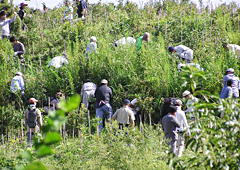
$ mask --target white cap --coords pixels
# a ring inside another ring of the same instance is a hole
[[[97,40],[95,36],[92,36],[90,39],[91,42],[96,42]]]
[[[234,73],[234,69],[233,68],[229,68],[227,71],[227,72],[231,72]]]
[[[177,104],[178,105],[182,105],[182,101],[178,99],[174,102],[175,106]]]
[[[101,84],[108,84],[108,81],[106,79],[102,79],[101,82]]]
[[[185,90],[182,94],[184,98],[185,97],[189,95],[190,94],[192,94],[190,92],[186,90],[186,92]]]
[[[16,75],[22,76],[22,73],[21,72],[17,72]]]

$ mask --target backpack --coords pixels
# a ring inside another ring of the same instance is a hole
[[[35,128],[37,123],[37,114],[36,109],[30,110],[31,109],[27,109],[29,110],[28,116],[28,120],[27,124],[29,128]]]

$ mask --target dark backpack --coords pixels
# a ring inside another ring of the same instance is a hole
[[[28,116],[28,120],[27,124],[29,128],[35,128],[37,123],[37,114],[36,109],[30,110],[31,109],[27,109],[29,110]]]

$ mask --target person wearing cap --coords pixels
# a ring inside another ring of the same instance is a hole
[[[66,3],[64,11],[64,16],[63,20],[65,21],[66,20],[71,21],[69,20],[73,20],[73,7],[72,7],[70,2],[68,1],[66,1]]]
[[[229,49],[231,49],[231,51],[236,57],[239,57],[240,60],[240,46],[235,44],[231,44],[223,43],[222,45],[225,51],[230,51]]]
[[[124,37],[118,40],[114,43],[115,47],[117,47],[127,45],[131,45],[136,43],[136,39],[135,39],[132,37],[128,37],[126,38]]]
[[[13,35],[11,38],[10,36],[10,42],[13,44],[14,56],[17,56],[20,60],[22,64],[24,62],[24,58],[23,56],[25,52],[25,48],[23,44],[17,40],[17,37],[16,39]]]
[[[190,92],[186,90],[187,91],[184,91],[182,95],[184,96],[182,97],[187,99],[187,104],[186,102],[187,110],[186,108],[185,113],[189,113],[189,117],[192,119],[195,119],[195,116],[193,112],[194,112],[194,108],[196,108],[192,105],[195,103],[198,103],[198,98],[194,97]]]
[[[87,5],[87,3],[83,0],[77,0],[77,10],[78,18],[82,18],[83,19],[86,13]]]
[[[232,87],[233,85],[232,80],[228,80],[227,82],[227,86],[223,87],[220,94],[220,98],[223,99],[227,98],[231,98],[232,94],[233,94]]]
[[[145,31],[144,35],[139,38],[137,43],[139,44],[137,44],[138,50],[141,50],[142,46],[143,43],[146,42],[148,43],[150,40],[150,33],[146,32]]]
[[[176,149],[177,141],[178,136],[176,130],[178,128],[180,128],[180,124],[177,119],[176,116],[177,109],[176,107],[171,105],[169,109],[169,110],[168,114],[163,117],[162,121],[162,125],[167,143],[170,147],[171,145],[171,149],[173,153],[176,153]]]
[[[191,135],[187,121],[184,111],[183,112],[181,108],[182,106],[182,101],[178,99],[177,99],[174,104],[177,109],[176,117],[180,125],[180,129],[183,130],[187,130],[188,135],[191,136]],[[180,156],[181,156],[184,149],[184,137],[179,135],[183,135],[179,133],[178,140],[178,151],[177,155]]]
[[[90,42],[87,46],[85,52],[85,57],[88,61],[89,59],[89,55],[91,55],[91,54],[96,52],[97,46],[96,40],[97,42],[97,40],[95,36],[93,36],[90,38]]]
[[[28,7],[28,4],[24,3],[23,1],[20,5],[20,9],[18,14],[21,20],[23,20],[23,19],[25,16],[26,12],[24,10],[27,5]]]
[[[17,72],[11,81],[10,91],[11,93],[11,100],[14,100],[15,102],[15,109],[17,109],[20,107],[18,106],[19,104],[17,103],[21,101],[17,101],[15,100],[19,98],[20,96],[23,102],[25,102],[25,98],[24,85],[25,85],[24,80],[22,76],[22,73],[21,72]]]
[[[223,84],[225,88],[227,85],[227,81],[230,80],[232,81],[232,88],[233,96],[234,98],[238,98],[239,97],[239,93],[240,85],[239,79],[238,77],[234,75],[234,70],[233,68],[229,68],[226,72],[226,75],[223,79]]]
[[[89,102],[90,101],[88,101],[90,97],[96,97],[94,96],[96,89],[96,84],[95,84],[89,79],[87,79],[86,83],[83,84],[81,90],[82,103],[84,104],[85,108],[88,108]]]
[[[119,125],[119,129],[123,130],[124,125],[127,129],[130,123],[130,118],[131,120],[132,127],[136,126],[135,125],[135,117],[133,111],[129,108],[130,102],[128,99],[124,99],[123,103],[123,107],[117,110],[114,114],[111,119],[111,122],[114,120],[112,119],[116,119]]]
[[[63,56],[59,56],[52,58],[50,62],[48,64],[49,67],[52,66],[56,68],[59,68],[65,65],[69,65],[68,64],[67,54],[65,53],[63,53]]]
[[[193,50],[188,47],[187,47],[183,45],[179,45],[175,47],[170,46],[169,48],[169,52],[171,53],[173,52],[177,52],[179,57],[180,58],[184,60],[185,61],[189,62],[193,60]]]
[[[10,38],[10,26],[9,28],[10,23],[13,23],[16,19],[17,14],[18,13],[14,12],[14,15],[12,19],[10,19],[6,18],[6,13],[5,11],[1,11],[0,14],[0,23],[1,35],[0,40],[2,36],[2,38]]]
[[[25,125],[26,123],[27,131],[27,141],[28,143],[31,142],[32,144],[32,140],[30,141],[31,140],[34,135],[34,133],[38,133],[40,129],[40,128],[43,124],[42,118],[41,111],[36,107],[38,100],[37,100],[34,98],[30,98],[29,101],[29,108],[24,111]],[[34,113],[36,116],[36,124],[35,128],[29,128],[28,123],[29,117],[29,113],[32,111],[34,111]]]
[[[112,116],[112,108],[110,104],[111,99],[113,96],[112,91],[110,87],[108,87],[108,81],[106,79],[102,79],[101,81],[101,85],[97,88],[95,92],[96,104],[96,117],[100,119],[99,124],[99,130],[102,130],[103,128],[103,118],[105,112],[107,115],[107,122],[109,122],[109,120]]]

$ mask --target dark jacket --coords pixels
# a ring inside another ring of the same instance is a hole
[[[101,85],[101,86],[97,88],[95,92],[96,102],[96,106],[97,108],[101,100],[102,101],[106,104],[109,103],[110,103],[111,97],[112,99],[112,92],[111,88],[105,85]]]

